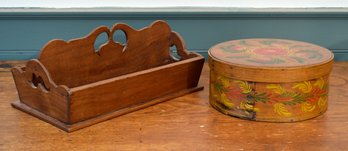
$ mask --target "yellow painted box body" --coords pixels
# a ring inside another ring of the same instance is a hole
[[[327,110],[329,89],[328,80],[332,68],[333,60],[333,54],[328,50],[324,48],[313,44],[291,40],[275,39],[240,39],[221,43],[214,46],[209,50],[210,82],[210,104],[219,111],[225,114],[245,119],[260,121],[279,122],[294,122],[309,119],[321,115]]]

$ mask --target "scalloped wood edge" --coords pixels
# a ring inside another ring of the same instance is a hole
[[[116,24],[110,32],[105,26],[97,28],[90,34],[85,37],[68,41],[56,40],[50,41],[43,49],[40,54],[39,59],[33,59],[27,62],[26,66],[13,68],[12,72],[20,100],[21,101],[11,104],[16,108],[29,113],[54,125],[68,132],[72,131],[97,123],[113,117],[145,107],[185,94],[203,89],[197,86],[204,62],[204,57],[196,53],[191,53],[186,50],[185,45],[179,34],[171,30],[168,24],[163,21],[157,21],[150,25],[140,30],[136,30],[125,24]],[[95,52],[92,46],[97,36],[103,32],[108,33],[109,37],[108,42],[101,46],[99,52]],[[127,41],[127,45],[122,45],[114,41],[112,34],[118,30],[123,30],[129,39]],[[169,51],[169,46],[176,46],[178,54],[182,59],[177,60],[172,57]],[[136,63],[126,63],[131,58]],[[141,57],[132,57],[136,54]]]

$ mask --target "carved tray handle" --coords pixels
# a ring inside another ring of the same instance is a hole
[[[129,36],[133,35],[130,33],[135,31],[136,30],[132,28],[126,24],[122,23],[117,23],[119,24],[116,24],[112,27],[111,32],[110,41],[112,41],[116,43],[122,45],[124,45],[120,43],[121,42],[114,41],[113,36],[114,35],[116,31],[120,30],[120,31],[124,32],[126,40],[126,42],[127,43],[123,44],[126,46],[128,42],[128,39],[132,39]]]
[[[110,36],[111,35],[109,30],[107,26],[101,26],[99,27],[92,32],[88,35],[86,36],[89,40],[90,41],[94,43],[98,36],[103,33],[105,32],[109,38]]]
[[[94,50],[94,52],[98,54],[99,56],[101,51],[100,51],[103,46],[108,44],[111,40],[112,42],[112,37],[109,28],[106,26],[101,26],[99,27],[93,31],[93,32],[86,36],[86,41],[91,42],[87,45],[90,45],[91,48],[94,48],[94,45],[98,37],[99,36],[103,33],[106,33],[108,38],[108,39],[104,44],[100,45],[98,49],[100,50]]]
[[[195,56],[195,55],[191,53],[187,50],[184,42],[180,35],[176,32],[172,31],[170,36],[171,40],[171,46],[175,46],[177,51],[177,53],[181,58],[181,60],[187,59]]]
[[[53,87],[57,87],[57,86],[52,80],[48,72],[38,60],[34,59],[28,61],[26,65],[25,77],[28,81],[30,83],[37,87],[41,85],[41,89],[48,91]]]
[[[46,68],[42,65],[40,61],[36,59],[31,59],[33,60],[29,60],[26,64],[25,70],[24,71],[20,68],[13,68],[12,71],[16,76],[21,75],[22,75],[27,82],[34,88],[39,88],[44,92],[48,92],[53,90],[58,92],[63,95],[67,95],[68,91],[68,87],[63,85],[57,86],[53,80],[51,78],[49,73]]]

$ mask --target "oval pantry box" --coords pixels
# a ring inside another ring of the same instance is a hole
[[[328,104],[328,78],[332,68],[333,60],[333,54],[328,50],[324,48],[313,44],[297,41],[278,39],[240,39],[221,43],[214,46],[209,50],[210,82],[210,104],[219,111],[225,114],[249,120],[276,122],[291,122],[305,120],[321,115],[326,111]]]

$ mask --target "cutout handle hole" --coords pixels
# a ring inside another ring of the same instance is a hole
[[[181,60],[181,56],[177,53],[177,47],[174,45],[173,45],[169,48],[170,50],[170,56],[176,61],[180,61]]]
[[[96,53],[99,53],[100,48],[103,44],[107,43],[107,42],[109,38],[108,39],[108,34],[105,32],[104,32],[99,35],[98,36],[95,41],[94,44],[94,49]]]
[[[115,42],[120,44],[121,45],[126,45],[127,43],[127,34],[122,30],[116,30],[113,35],[113,38]]]
[[[37,75],[33,73],[32,76],[32,80],[31,78],[32,85],[36,87],[36,88],[39,87],[40,84],[46,92],[47,91],[50,89],[45,85],[44,81],[41,76],[35,76]]]

